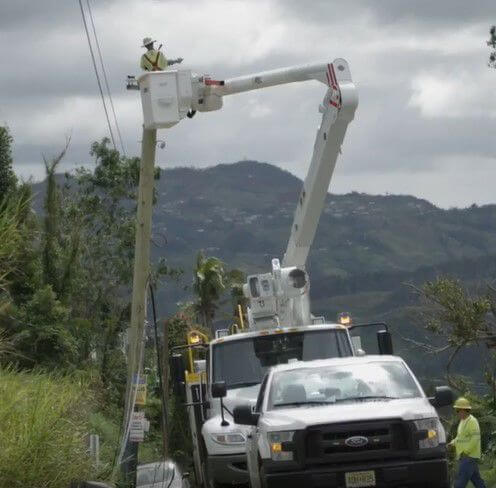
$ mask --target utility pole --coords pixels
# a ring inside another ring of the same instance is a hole
[[[126,450],[131,456],[129,464],[133,466],[137,466],[137,446],[129,445],[128,436],[128,425],[132,414],[134,393],[133,388],[134,377],[141,373],[144,326],[146,313],[146,295],[147,285],[150,274],[150,247],[152,223],[152,209],[153,203],[156,139],[156,129],[147,129],[143,126],[142,149],[139,182],[135,244],[132,302],[130,326],[128,330],[129,345],[128,354],[128,372],[124,418],[124,430]],[[127,486],[134,488],[136,484],[136,469],[130,470],[124,468],[124,475]]]

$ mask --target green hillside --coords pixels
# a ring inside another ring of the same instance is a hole
[[[352,193],[344,195],[328,195],[308,264],[311,280],[311,293],[314,313],[324,315],[332,321],[339,311],[349,310],[358,321],[386,320],[391,324],[397,348],[422,375],[440,374],[445,357],[426,358],[401,338],[426,339],[418,300],[406,283],[420,284],[437,276],[447,274],[471,283],[491,281],[496,275],[496,205],[444,210],[416,197],[394,195],[380,196]],[[187,300],[191,292],[183,288],[191,283],[190,274],[196,254],[200,249],[249,274],[268,270],[273,257],[283,257],[296,203],[302,184],[297,177],[270,164],[251,161],[234,162],[205,169],[179,168],[163,170],[157,184],[157,200],[154,212],[154,233],[152,250],[154,261],[164,256],[171,266],[185,270],[184,281],[177,286],[168,286],[160,291],[160,315],[169,315],[175,311],[177,302]],[[482,356],[477,352],[469,353],[469,360],[461,359],[461,371],[472,374],[478,369],[476,359]],[[37,186],[38,198],[43,192],[43,186]]]

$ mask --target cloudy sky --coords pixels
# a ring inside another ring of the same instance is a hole
[[[138,92],[125,91],[126,75],[138,73],[141,39],[149,34],[163,43],[167,57],[184,57],[183,66],[219,79],[308,62],[328,62],[340,56],[348,60],[361,100],[330,189],[338,194],[353,190],[374,193],[413,194],[445,207],[496,202],[496,71],[487,68],[489,26],[496,22],[496,1],[490,0],[285,0],[90,0],[127,154],[139,154],[142,116]],[[15,169],[21,175],[38,179],[43,175],[41,154],[51,155],[59,150],[70,133],[73,140],[64,167],[92,163],[88,151],[90,143],[108,134],[77,0],[0,0],[0,123],[8,123],[15,138]],[[317,109],[326,88],[315,81],[228,97],[222,111],[197,115],[170,130],[160,132],[159,138],[167,140],[167,148],[156,152],[161,167],[184,165],[201,167],[247,159],[272,162],[302,177],[307,169],[319,116]]]

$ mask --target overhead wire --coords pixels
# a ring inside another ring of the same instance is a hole
[[[82,0],[79,0],[82,18],[86,34],[88,44],[94,69],[104,110],[111,138],[114,148],[117,152],[117,149],[113,132],[106,104],[101,82],[97,67],[89,32],[83,7]]]
[[[104,62],[96,29],[89,0],[86,0],[89,16],[94,36],[101,67],[106,88],[115,125],[122,152],[126,157],[126,154],[121,133],[116,114],[109,84]]]

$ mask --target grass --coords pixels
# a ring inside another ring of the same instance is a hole
[[[92,475],[91,462],[86,452],[86,437],[88,430],[87,420],[89,411],[88,398],[89,391],[86,385],[71,378],[53,374],[16,372],[10,369],[0,369],[0,488],[28,487],[33,488],[67,488],[71,481],[86,479]]]

